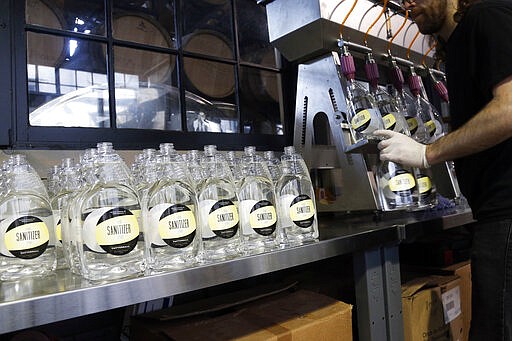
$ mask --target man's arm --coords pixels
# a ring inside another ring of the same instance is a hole
[[[458,129],[427,146],[426,151],[426,158],[429,164],[433,164],[454,159],[483,151],[496,145],[512,137],[512,75],[496,86],[493,90],[493,99],[478,113],[465,124]]]
[[[436,163],[452,160],[488,149],[512,137],[512,75],[493,88],[493,98],[485,107],[463,126],[431,144],[426,146],[417,142],[411,138],[397,132],[386,130],[378,130],[373,133],[385,139],[378,144],[380,151],[380,159],[392,161],[408,166],[423,168]]]

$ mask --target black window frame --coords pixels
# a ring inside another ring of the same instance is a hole
[[[291,144],[293,134],[294,100],[294,87],[296,76],[295,67],[282,58],[282,69],[259,66],[259,68],[281,73],[283,88],[283,122],[284,135],[274,135],[253,133],[249,134],[242,133],[244,119],[239,110],[239,133],[184,132],[186,123],[184,105],[181,109],[183,131],[170,131],[160,130],[115,128],[115,123],[109,128],[81,128],[29,126],[26,42],[26,32],[47,33],[84,39],[84,34],[56,30],[25,24],[25,1],[9,0],[0,2],[0,61],[0,97],[1,109],[0,147],[12,149],[82,149],[90,147],[101,141],[111,141],[117,149],[134,149],[153,148],[163,142],[172,142],[177,149],[199,149],[208,144],[216,144],[220,150],[239,150],[248,145],[256,146],[260,150],[281,150],[286,145]],[[250,1],[248,0],[230,0],[233,8],[233,27],[235,40],[235,61],[211,57],[207,59],[235,65],[235,90],[238,94],[239,85],[238,78],[241,65],[255,67],[251,63],[240,62],[237,37],[237,17],[235,1]],[[175,50],[177,56],[179,71],[183,69],[183,58],[187,56],[198,57],[199,55],[181,50],[181,37],[182,23],[180,6],[187,0],[174,0],[176,11],[175,23],[178,40],[177,49],[154,48],[153,51]],[[115,40],[116,45],[141,48],[141,44],[120,41],[113,39],[110,33],[104,37],[87,35],[87,39],[106,43],[110,51]],[[106,5],[105,12],[107,28],[111,32],[112,18],[108,13],[112,13],[112,0],[105,0]],[[115,108],[114,88],[110,87],[110,108]],[[109,83],[113,85],[114,73],[108,72]],[[114,109],[110,109],[111,122],[115,122]],[[112,54],[108,54],[108,65],[113,65]],[[181,103],[184,103],[184,91],[180,90]],[[182,76],[178,74],[178,82],[182,84],[180,80]],[[286,97],[293,99],[285,102]]]

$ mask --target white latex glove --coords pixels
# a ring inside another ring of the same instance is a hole
[[[421,168],[426,168],[430,167],[426,158],[426,145],[419,143],[413,139],[401,133],[388,130],[375,130],[373,134],[384,139],[378,145],[380,152],[380,159],[383,161],[392,161],[400,164],[406,166]]]

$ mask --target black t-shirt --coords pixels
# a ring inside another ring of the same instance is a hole
[[[450,111],[454,130],[458,128],[481,110],[492,98],[492,92],[494,87],[512,74],[512,0],[485,0],[472,6],[458,25],[447,42],[448,57],[446,62],[447,80],[450,97]],[[467,198],[477,220],[512,217],[512,138],[492,148],[473,155],[455,160],[457,175],[462,192]],[[503,115],[512,115],[512,112],[503,112]]]

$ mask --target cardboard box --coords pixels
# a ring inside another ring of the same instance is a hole
[[[464,336],[460,300],[460,279],[456,276],[443,276],[431,275],[433,276],[422,277],[414,279],[402,285],[402,302],[405,340],[412,341],[462,341]]]
[[[470,261],[464,261],[466,262],[457,263],[442,269],[446,272],[452,274],[459,276],[461,280],[460,283],[460,288],[461,306],[463,322],[464,326],[463,331],[464,332],[463,339],[465,341],[469,340],[469,333],[471,321],[471,314],[472,310],[471,305],[472,292],[471,271],[471,265]]]
[[[460,278],[460,289],[461,311],[463,322],[463,334],[462,341],[469,341],[469,334],[471,319],[471,297],[472,293],[471,270],[471,264],[469,260],[458,263],[442,268],[434,267],[403,266],[401,270],[404,270],[403,278],[421,277],[430,275],[457,276]]]
[[[183,319],[168,319],[169,310],[132,317],[132,324],[130,335],[130,340],[207,340],[211,341],[220,340],[321,340],[331,341],[333,340],[352,341],[352,306],[320,294],[304,290],[300,290],[292,293],[286,292],[228,309],[224,309],[212,314],[216,309],[209,309],[209,314]]]

